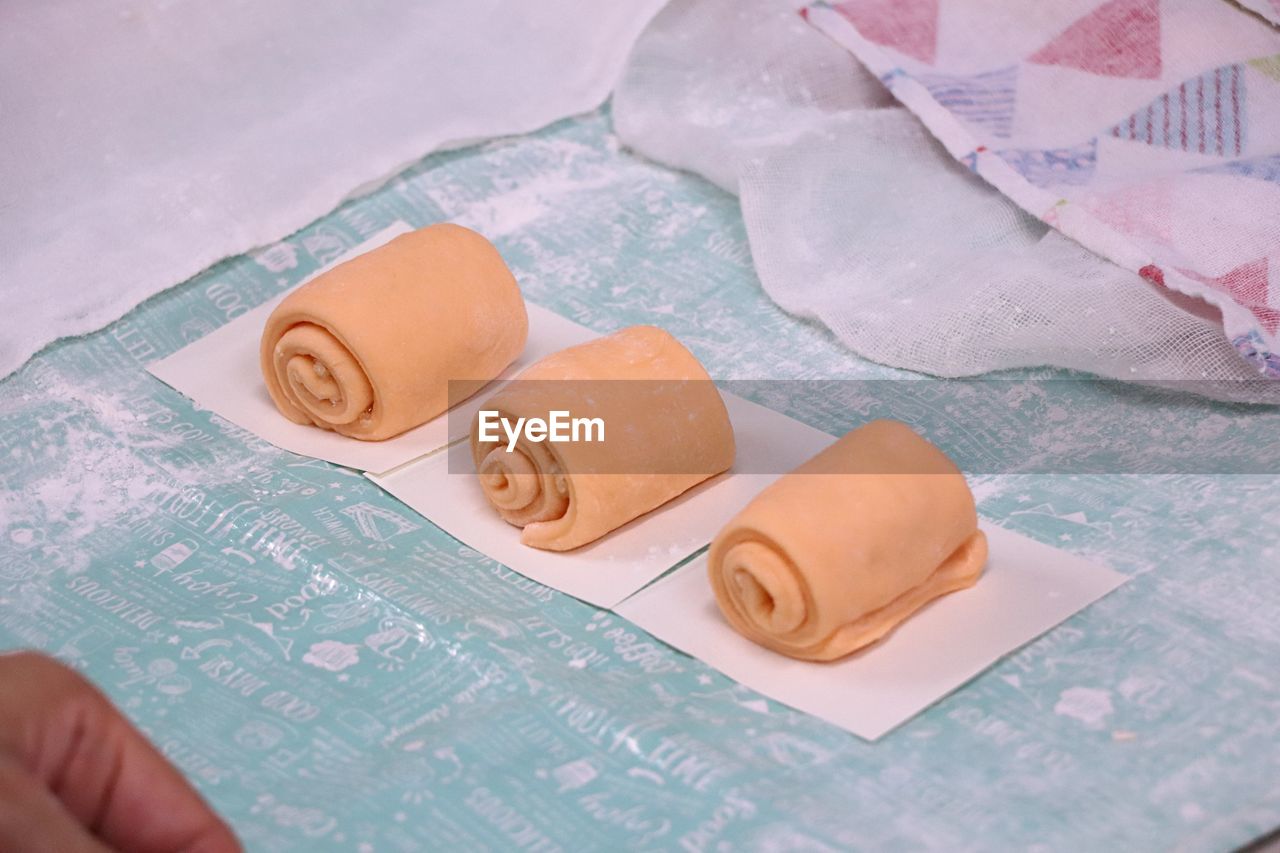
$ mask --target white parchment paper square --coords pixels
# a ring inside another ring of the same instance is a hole
[[[367,472],[384,472],[444,447],[460,435],[451,435],[449,413],[393,438],[378,442],[362,441],[317,428],[291,422],[280,413],[268,395],[259,364],[259,342],[269,313],[285,298],[287,292],[238,317],[190,345],[148,367],[150,373],[205,408],[278,447],[302,455]],[[530,334],[523,353],[496,381],[511,377],[535,361],[562,348],[596,337],[595,333],[542,307],[527,302]],[[399,235],[414,229],[399,222],[369,239],[316,274],[382,245]],[[497,386],[493,384],[454,408],[455,429],[463,429],[481,400]]]
[[[982,578],[972,587],[936,600],[915,614],[881,643],[841,661],[828,663],[801,662],[764,649],[734,631],[719,612],[709,583],[705,553],[615,608],[616,612],[661,640],[702,661],[765,696],[825,720],[867,740],[875,740],[906,721],[1009,654],[1121,585],[1127,578],[1117,572],[1004,529],[983,522],[990,543],[990,560]]]
[[[733,514],[780,474],[726,472],[587,546],[568,552],[548,552],[520,544],[520,529],[505,523],[487,501],[473,473],[456,473],[473,470],[466,441],[383,476],[370,476],[373,481],[459,540],[531,579],[603,608],[614,606],[708,543]],[[723,395],[734,429],[737,450],[735,470],[784,472],[799,465],[833,440],[831,436],[769,409],[728,393]]]

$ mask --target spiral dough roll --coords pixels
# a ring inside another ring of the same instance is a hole
[[[362,440],[384,440],[431,420],[496,377],[521,353],[528,332],[525,305],[513,276],[494,247],[482,235],[446,222],[399,236],[387,244],[335,267],[289,294],[269,316],[261,341],[261,368],[271,399],[286,418]]]
[[[817,661],[836,660],[879,640],[930,600],[974,584],[982,573],[987,557],[986,537],[978,528],[974,500],[962,474],[940,450],[901,422],[880,419],[856,429],[757,495],[714,539],[708,554],[709,577],[718,605],[731,626],[756,643],[794,658]]]
[[[506,441],[481,441],[478,415],[471,432],[471,449],[481,487],[487,499],[505,521],[522,528],[521,542],[533,547],[560,552],[583,546],[656,508],[733,465],[735,447],[732,427],[722,398],[697,359],[670,334],[656,327],[637,326],[561,351],[538,361],[481,406],[513,424],[520,418],[547,418],[554,409],[571,412],[574,416],[597,417],[605,424],[604,441],[559,443],[521,439],[509,452]]]

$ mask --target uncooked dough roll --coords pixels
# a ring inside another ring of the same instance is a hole
[[[879,419],[856,429],[761,492],[713,539],[708,561],[711,584],[721,611],[735,629],[760,645],[795,658],[822,661],[838,659],[879,640],[931,599],[973,585],[981,574],[987,558],[986,536],[978,529],[974,500],[962,474],[944,453],[901,422]]]
[[[339,265],[292,292],[269,316],[261,341],[261,367],[272,401],[287,418],[365,440],[383,440],[425,423],[492,380],[521,353],[527,336],[527,314],[517,283],[494,246],[480,234],[446,222],[401,235],[381,247]]]
[[[735,450],[732,427],[722,398],[698,360],[669,333],[652,326],[637,326],[555,353],[534,364],[481,407],[514,424],[519,417],[547,419],[553,410],[568,411],[575,417],[599,418],[604,424],[604,442],[533,442],[522,436],[509,453],[505,433],[498,442],[480,440],[480,414],[473,423],[470,450],[486,497],[507,522],[523,528],[520,541],[533,547],[563,552],[590,543],[732,466]]]

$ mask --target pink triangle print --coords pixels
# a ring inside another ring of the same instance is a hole
[[[862,36],[872,42],[888,47],[927,64],[932,64],[936,58],[937,38],[938,0],[846,0],[834,6],[836,10],[852,23]]]
[[[1280,310],[1269,306],[1269,264],[1266,257],[1243,264],[1218,277],[1207,277],[1192,270],[1180,269],[1187,276],[1231,296],[1233,300],[1249,309],[1268,333],[1274,335],[1280,326]]]
[[[1158,0],[1110,0],[1074,23],[1029,58],[1030,63],[1070,67],[1103,76],[1145,79],[1159,79],[1161,72],[1160,21]]]

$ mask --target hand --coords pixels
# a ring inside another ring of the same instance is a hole
[[[29,652],[0,654],[0,850],[43,851],[187,851],[191,853],[219,853],[241,850],[236,838],[174,767],[86,679],[47,656]]]

